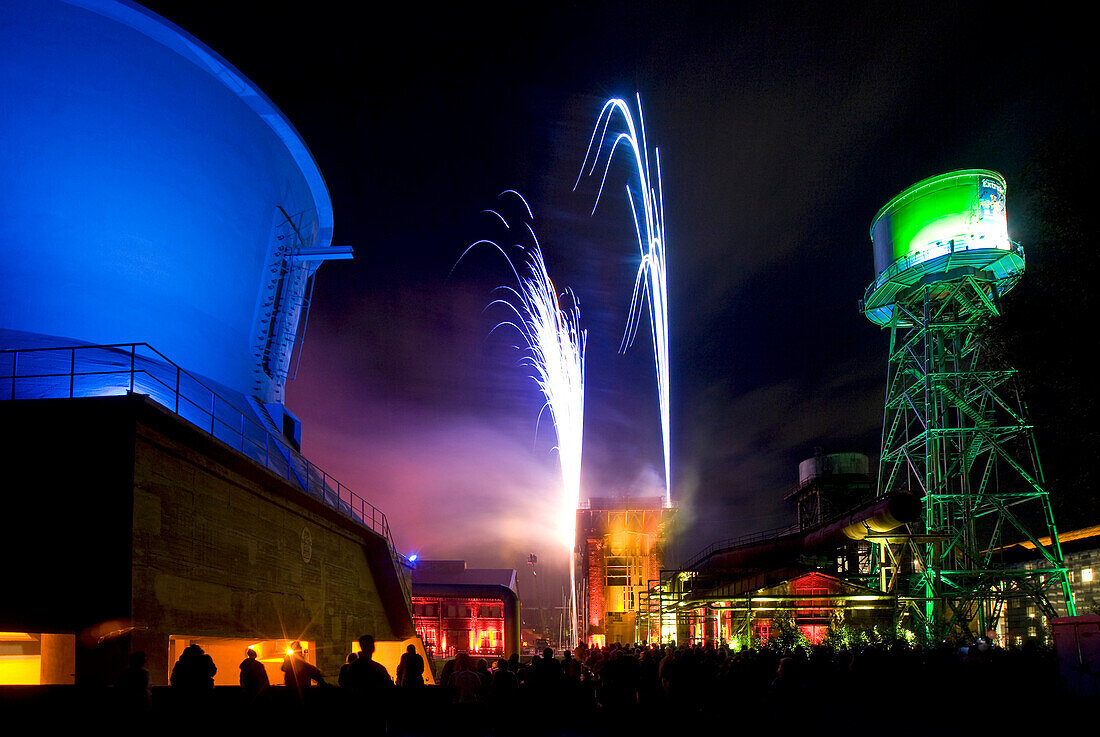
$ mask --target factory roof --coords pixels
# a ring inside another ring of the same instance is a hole
[[[413,585],[479,586],[502,586],[514,590],[516,589],[516,569],[467,568],[465,560],[416,560],[413,569]]]

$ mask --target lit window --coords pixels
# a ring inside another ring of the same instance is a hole
[[[1093,582],[1093,568],[1086,568],[1081,570],[1081,574],[1082,582]]]

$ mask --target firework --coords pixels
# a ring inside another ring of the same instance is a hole
[[[579,301],[569,288],[559,295],[547,272],[540,245],[530,222],[525,221],[522,238],[530,242],[529,246],[515,245],[523,250],[524,258],[519,269],[503,247],[490,240],[481,240],[471,245],[463,255],[476,246],[487,245],[496,249],[505,257],[516,278],[517,287],[503,286],[497,289],[505,295],[492,301],[489,306],[499,305],[511,313],[511,317],[497,324],[492,331],[505,327],[513,328],[522,338],[520,363],[529,369],[545,400],[538,418],[548,411],[556,433],[556,448],[562,477],[563,493],[558,521],[560,538],[569,550],[571,589],[575,591],[575,567],[572,554],[576,513],[580,497],[580,474],[582,451],[584,399],[584,360],[586,331],[579,328]],[[570,597],[572,636],[576,642],[575,597]],[[497,210],[486,210],[499,219],[510,233],[514,229]],[[534,219],[524,198],[512,190],[507,190],[522,202],[528,219]]]
[[[663,447],[666,489],[665,504],[671,507],[669,363],[668,313],[663,206],[659,150],[653,149],[653,172],[656,176],[656,188],[653,183],[640,100],[638,95],[638,128],[626,102],[616,98],[605,103],[597,120],[574,190],[579,184],[582,177],[593,175],[601,159],[605,160],[599,187],[592,210],[595,214],[615,154],[621,145],[626,146],[632,155],[639,180],[639,190],[635,193],[627,183],[626,190],[632,213],[641,259],[636,276],[632,298],[620,350],[625,351],[634,341],[639,326],[644,300],[649,302]],[[622,118],[624,130],[608,135],[617,112]]]

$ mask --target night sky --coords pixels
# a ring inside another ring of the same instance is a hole
[[[648,317],[633,348],[617,355],[639,259],[623,187],[632,174],[624,157],[610,170],[608,190],[593,216],[594,182],[573,188],[597,114],[607,97],[641,94],[650,145],[660,147],[664,181],[672,355],[673,498],[681,508],[674,556],[686,556],[717,539],[790,524],[795,517],[781,497],[797,479],[797,463],[820,449],[878,455],[888,338],[858,312],[857,303],[874,274],[868,227],[878,209],[906,186],[931,175],[971,166],[998,170],[1008,181],[1009,233],[1027,249],[1028,273],[1008,301],[998,338],[1021,372],[1062,528],[1100,521],[1094,488],[1097,439],[1089,362],[1096,312],[1089,273],[1098,266],[1088,163],[1096,157],[1096,47],[1080,16],[1033,6],[1018,15],[997,3],[459,3],[439,10],[414,2],[352,12],[335,3],[265,3],[248,16],[227,11],[226,3],[147,2],[222,54],[263,89],[301,132],[326,178],[335,210],[335,243],[355,246],[356,260],[324,264],[319,274],[298,378],[289,386],[287,404],[302,420],[306,455],[387,513],[399,548],[428,557],[462,557],[472,565],[522,567],[529,551],[558,566],[566,557],[549,539],[558,474],[549,422],[535,426],[542,400],[505,331],[488,334],[502,314],[484,308],[509,274],[501,258],[486,249],[454,262],[472,241],[502,235],[483,209],[497,205],[500,191],[514,188],[528,197],[551,276],[577,293],[589,338],[582,496],[661,493],[663,469]]]

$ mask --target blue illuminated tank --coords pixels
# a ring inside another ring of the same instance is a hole
[[[3,97],[0,127],[0,349],[58,345],[147,343],[175,364],[231,394],[278,409],[302,330],[314,273],[324,259],[351,257],[350,247],[332,247],[333,210],[321,173],[302,139],[274,104],[251,82],[216,53],[172,23],[135,4],[116,0],[5,0],[0,5],[0,87]]]

